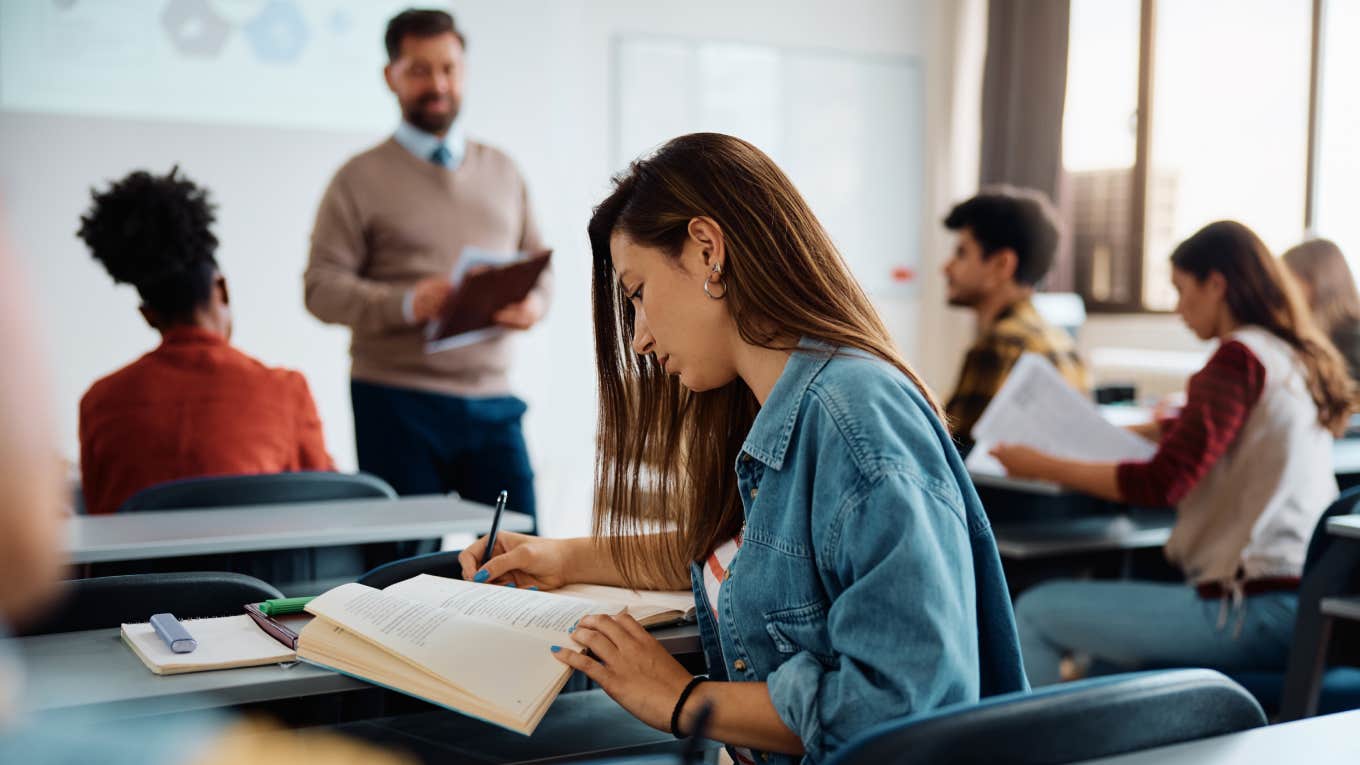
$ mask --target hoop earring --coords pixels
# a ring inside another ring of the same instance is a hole
[[[716,283],[722,288],[720,293],[715,295],[711,290],[711,287],[715,282],[706,279],[704,283],[703,288],[705,295],[711,299],[716,300],[722,300],[726,297],[727,291],[727,287],[725,283],[721,278],[721,266],[715,265],[712,270],[713,274],[719,277]]]

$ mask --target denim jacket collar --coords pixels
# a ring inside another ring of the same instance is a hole
[[[790,357],[784,369],[752,424],[742,448],[743,452],[776,470],[782,469],[784,461],[805,395],[817,375],[835,352],[834,346],[819,340],[804,337],[799,343],[798,348]]]

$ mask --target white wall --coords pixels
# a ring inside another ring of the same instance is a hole
[[[521,340],[514,384],[531,405],[526,426],[539,476],[540,510],[548,534],[579,533],[588,527],[595,416],[585,226],[591,207],[607,192],[610,167],[610,42],[617,33],[638,32],[922,57],[927,80],[927,173],[921,322],[909,325],[904,305],[883,304],[882,310],[903,347],[920,347],[918,365],[937,388],[949,383],[968,327],[962,316],[942,309],[937,255],[947,252],[948,238],[934,224],[952,201],[971,192],[976,150],[976,84],[982,56],[979,44],[955,45],[961,29],[980,35],[981,0],[849,0],[834,3],[811,0],[694,0],[683,4],[621,0],[470,0],[453,6],[469,37],[469,89],[463,110],[471,133],[507,149],[526,173],[547,240],[556,247],[557,299],[548,321]],[[332,172],[347,157],[383,135],[180,124],[3,113],[0,117],[0,197],[12,244],[32,277],[40,309],[33,325],[46,342],[55,373],[62,443],[68,457],[76,456],[76,402],[89,383],[155,345],[154,333],[141,324],[131,288],[115,289],[73,235],[90,187],[139,167],[163,171],[175,163],[211,189],[220,205],[219,260],[232,286],[239,347],[269,363],[299,368],[307,375],[325,422],[328,446],[342,467],[355,466],[347,385],[347,330],[317,323],[301,306],[301,277],[315,205]],[[373,82],[354,83],[356,88],[380,87],[376,72]]]

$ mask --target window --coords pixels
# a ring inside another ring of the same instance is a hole
[[[1074,279],[1090,299],[1103,304],[1135,303],[1137,287],[1117,265],[1133,258],[1130,239],[1134,165],[1136,158],[1136,123],[1138,90],[1140,0],[1073,0],[1070,13],[1068,71],[1063,120],[1063,162],[1072,204],[1069,223],[1074,259]]]
[[[1321,41],[1317,150],[1310,227],[1315,234],[1335,241],[1347,256],[1354,272],[1360,273],[1360,179],[1360,48],[1353,43],[1360,38],[1360,0],[1333,0],[1324,5],[1321,28]]]
[[[1313,223],[1320,234],[1353,241],[1351,257],[1360,258],[1359,216],[1344,211],[1360,209],[1360,192],[1352,180],[1360,170],[1360,149],[1353,137],[1360,128],[1360,51],[1327,40],[1353,40],[1360,31],[1360,0],[1072,0],[1063,154],[1077,288],[1093,311],[1168,310],[1175,304],[1168,258],[1175,245],[1209,222],[1230,217],[1251,226],[1276,253],[1300,241]],[[1315,78],[1324,84],[1317,92],[1321,121],[1310,107]]]

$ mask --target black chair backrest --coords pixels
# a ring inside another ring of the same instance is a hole
[[[1303,571],[1305,577],[1320,558],[1330,544],[1332,539],[1326,530],[1328,520],[1336,516],[1351,514],[1360,508],[1360,485],[1344,491],[1329,505],[1320,518],[1315,527],[1307,549]]]
[[[351,474],[330,472],[293,472],[288,473],[207,477],[178,480],[152,486],[137,493],[123,503],[118,512],[185,509],[367,498],[396,498],[396,492],[383,479],[364,473]]]
[[[461,551],[442,551],[393,561],[374,568],[361,576],[357,581],[361,584],[380,589],[423,573],[461,580],[461,566],[457,560]]]
[[[1218,672],[1200,669],[1131,673],[1097,678],[993,697],[976,704],[960,704],[881,725],[852,740],[829,761],[835,765],[912,765],[919,763],[1011,763],[1017,765],[1043,765],[1081,761],[1239,731],[1264,725],[1267,721],[1258,703],[1246,690]]]
[[[115,627],[123,623],[145,622],[155,613],[169,612],[181,619],[210,617],[243,614],[244,604],[283,596],[279,590],[264,581],[243,574],[224,572],[175,572],[102,577],[70,581],[60,602],[42,621],[22,630],[21,635],[36,635]]]

